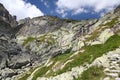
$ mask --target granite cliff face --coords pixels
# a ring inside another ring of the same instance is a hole
[[[14,18],[14,17],[10,15],[8,11],[4,8],[2,4],[0,4],[0,80],[4,80],[8,78],[7,77],[11,79],[12,79],[13,76],[18,74],[19,73],[19,69],[22,68],[22,67],[27,65],[30,64],[30,56],[28,51],[27,50],[23,50],[16,42],[15,38],[16,38],[14,31],[15,27],[17,27],[17,22]],[[12,70],[15,69],[17,70]]]
[[[24,47],[28,49],[32,52],[32,54],[40,55],[42,61],[46,60],[51,57],[54,57],[60,54],[68,53],[70,52],[79,50],[83,45],[84,47],[84,42],[81,42],[79,38],[79,37],[84,35],[90,32],[92,27],[91,25],[95,24],[97,21],[97,20],[79,21],[70,20],[66,19],[60,19],[56,17],[48,16],[42,16],[44,17],[39,17],[31,19],[27,19],[19,21],[19,23],[23,23],[24,25],[18,32],[16,35],[17,35],[18,44],[20,44]]]
[[[120,79],[119,77],[120,71],[120,56],[119,52],[120,50],[120,6],[119,6],[114,10],[108,13],[101,18],[99,19],[79,20],[81,21],[66,19],[61,19],[57,17],[49,16],[45,16],[37,17],[32,19],[28,18],[21,20],[17,22],[15,18],[16,17],[11,16],[8,11],[4,8],[2,4],[0,4],[0,59],[0,79],[5,80],[108,80],[112,79],[115,80]],[[116,68],[112,70],[111,66],[112,67]]]

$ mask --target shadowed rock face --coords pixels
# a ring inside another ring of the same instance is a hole
[[[12,63],[15,67],[16,65],[19,67],[20,67],[24,66],[22,65],[17,65],[17,63],[19,64],[23,63],[24,65],[24,60],[25,60],[26,65],[27,64],[26,61],[30,61],[30,57],[26,58],[28,57],[24,58],[24,57],[27,53],[28,55],[28,53],[22,51],[22,49],[17,44],[14,40],[16,38],[12,37],[14,35],[13,30],[13,28],[11,28],[10,24],[7,23],[1,20],[0,21],[0,58],[1,56],[0,63],[0,68],[5,68],[6,66],[10,66],[8,65]],[[29,60],[26,60],[24,59],[28,59]],[[16,60],[19,59],[19,61]],[[14,61],[13,59],[14,57]],[[17,57],[18,56],[20,57]]]
[[[1,3],[0,4],[0,18],[5,21],[11,25],[11,27],[16,27],[17,25],[16,16],[11,16],[9,13]]]
[[[5,78],[7,77],[11,77],[17,74],[18,74],[17,70],[16,71],[15,73],[13,70],[10,69],[18,69],[23,68],[21,67],[28,65],[26,64],[30,64],[30,58],[31,58],[28,51],[26,50],[22,51],[24,50],[16,43],[15,38],[14,28],[17,26],[17,22],[15,18],[10,15],[8,11],[4,8],[2,4],[0,4],[0,80],[1,78],[3,79],[7,79]],[[5,75],[2,74],[5,73]],[[5,76],[6,74],[6,77]]]
[[[118,12],[116,11],[120,12],[120,5],[113,11]]]

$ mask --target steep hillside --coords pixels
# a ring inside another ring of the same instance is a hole
[[[119,65],[120,57],[119,59],[120,35],[120,19],[119,15],[120,11],[119,5],[114,11],[112,11],[101,18],[99,20],[95,19],[77,21],[73,20],[65,19],[60,19],[56,17],[48,16],[39,17],[31,19],[28,18],[23,20],[19,21],[19,24],[24,24],[24,25],[19,31],[17,34],[17,40],[18,44],[20,44],[25,48],[29,49],[32,53],[30,54],[35,54],[39,56],[39,59],[41,59],[43,63],[40,67],[35,67],[31,70],[27,72],[23,75],[19,76],[19,80],[96,80],[119,79],[119,70]],[[115,67],[115,69],[111,70],[111,67]],[[113,55],[115,56],[110,56]],[[105,70],[107,69],[108,71]]]
[[[32,19],[28,18],[21,20],[17,22],[14,17],[10,15],[8,11],[4,8],[2,4],[0,4],[0,59],[0,80],[55,80],[119,80],[120,78],[120,6],[119,6],[114,10],[108,13],[101,18],[99,19],[80,20],[80,21],[68,19],[61,19],[57,17],[50,16],[46,16],[36,17]],[[14,25],[12,24],[15,23]]]

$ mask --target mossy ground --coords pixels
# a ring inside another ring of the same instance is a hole
[[[32,37],[28,37],[28,38],[24,40],[23,45],[24,46],[30,42],[34,41],[36,38]]]
[[[116,17],[109,22],[104,25],[105,26],[109,26],[111,29],[117,22],[118,24],[118,17]]]
[[[103,71],[105,69],[102,67],[93,66],[91,67],[85,71],[80,75],[82,76],[76,79],[73,80],[103,80],[105,77],[105,75]]]
[[[51,45],[55,44],[55,42],[54,35],[47,34],[49,35],[43,35],[39,37],[26,37],[28,38],[24,40],[23,45],[23,46],[27,45],[27,44],[32,42],[35,41],[45,43],[45,42]]]
[[[27,79],[36,68],[32,68],[27,72],[26,72],[24,76],[18,79],[19,80],[27,80]]]

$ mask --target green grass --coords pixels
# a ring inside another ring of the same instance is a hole
[[[80,75],[82,76],[76,79],[73,80],[103,80],[104,77],[105,79],[105,75],[103,71],[105,69],[103,67],[99,67],[93,66],[91,67],[85,71]]]
[[[53,64],[51,64],[51,65],[47,67],[44,67],[40,68],[37,72],[36,71],[32,80],[35,80],[39,77],[46,76],[47,77],[53,75],[55,76],[55,74],[52,70],[52,68],[55,64],[57,61],[61,61],[59,62],[62,63],[67,60],[70,55],[74,53],[72,52],[70,53],[62,55],[64,54],[62,54],[57,56],[53,58],[52,57]],[[49,69],[50,71],[51,72],[46,75],[45,74]]]
[[[45,43],[46,42],[51,45],[55,44],[55,39],[53,37],[55,36],[51,34],[47,35],[45,35],[38,37],[37,41],[44,42]]]
[[[85,63],[89,63],[89,64],[91,63],[97,58],[110,51],[112,51],[119,47],[120,45],[120,37],[119,35],[115,35],[111,37],[106,41],[106,42],[105,44],[101,44],[90,46],[86,46],[82,48],[86,50],[82,53],[80,53],[72,58],[74,59],[73,61],[68,63],[62,70],[57,70],[59,71],[54,72],[53,73],[52,68],[55,63],[56,62],[59,61],[63,63],[67,61],[69,58],[71,54],[72,54],[74,53],[60,55],[53,58],[53,59],[51,60],[55,62],[52,64],[48,67],[43,67],[37,71],[34,75],[33,79],[31,80],[36,80],[38,76],[39,77],[45,76],[45,74],[49,69],[51,72],[45,77],[53,76],[63,73],[70,70],[74,67],[82,65]]]
[[[95,39],[99,36],[100,32],[100,31],[97,30],[95,31],[92,33],[91,32],[91,36],[87,38],[86,37],[86,41],[94,40]]]
[[[24,40],[23,45],[24,46],[30,42],[34,41],[36,38],[32,37],[28,37],[28,38]]]
[[[96,58],[101,56],[109,51],[110,51],[114,50],[120,46],[120,36],[116,35],[113,36],[108,40],[107,41],[105,44],[101,44],[90,46],[88,46],[84,47],[85,51],[84,53],[80,53],[79,55],[75,56],[73,61],[67,64],[63,69],[56,72],[56,74],[60,74],[69,70],[71,70],[72,67],[76,67],[77,66],[82,65],[87,62],[88,63],[89,63],[93,62]],[[92,55],[92,59],[91,57]]]
[[[56,63],[57,62],[61,62],[57,64],[56,67],[60,67],[59,66],[64,64],[68,59],[69,61],[69,57],[75,52],[70,52],[68,53],[64,54],[66,53],[58,55],[50,60],[54,61],[53,62],[53,66],[51,66],[50,71],[51,72],[44,76],[47,77],[52,76],[56,76],[57,75],[52,69],[52,68]],[[59,70],[59,69],[58,68],[58,70]]]
[[[116,17],[109,22],[104,25],[104,26],[108,26],[112,28],[118,21],[118,17]]]
[[[64,29],[60,28],[60,30],[66,33],[71,33],[69,31]]]
[[[31,75],[29,74],[25,74],[24,76],[18,79],[19,80],[27,80],[27,78]]]
[[[44,76],[46,72],[52,68],[53,64],[52,64],[49,66],[48,67],[44,66],[37,71],[35,73],[32,79],[33,80],[37,80],[38,77]]]
[[[71,53],[66,53],[58,55],[52,59],[52,60],[56,62],[59,61],[65,61],[75,52],[69,52]]]
[[[36,37],[28,37],[28,38],[24,40],[23,45],[24,46],[29,43],[34,41],[34,40],[45,43],[45,42],[51,45],[55,44],[55,39],[52,37],[55,35],[52,35],[48,34],[50,35],[45,35],[38,37],[34,38]]]
[[[28,71],[30,72],[24,73],[26,74],[17,80],[27,80],[27,79],[36,68],[32,68]]]

